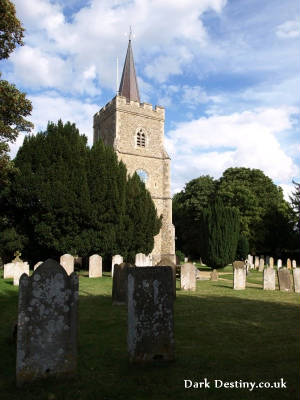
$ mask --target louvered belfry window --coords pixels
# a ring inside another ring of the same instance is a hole
[[[146,138],[145,134],[142,129],[139,129],[136,136],[136,143],[138,147],[145,147],[146,143]]]

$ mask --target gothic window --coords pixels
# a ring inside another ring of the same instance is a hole
[[[137,147],[145,147],[146,145],[146,136],[143,130],[144,129],[139,129],[136,134],[136,143]]]

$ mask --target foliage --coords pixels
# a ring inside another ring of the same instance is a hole
[[[180,262],[184,262],[185,257],[184,253],[179,250],[176,250],[176,255],[179,259]]]
[[[5,220],[0,221],[0,230],[6,239],[2,243],[1,253],[7,258],[11,251],[24,248],[23,252],[25,259],[37,261],[49,257],[55,258],[64,253],[83,256],[98,253],[104,257],[119,253],[127,258],[138,252],[148,253],[152,251],[154,242],[153,238],[159,231],[161,223],[150,195],[145,186],[136,175],[127,179],[127,172],[124,164],[119,162],[113,149],[98,141],[90,150],[87,146],[87,138],[81,135],[74,124],[59,121],[57,124],[49,123],[46,132],[26,137],[15,159],[15,164],[19,171],[12,179],[12,184],[0,191],[0,200],[5,212]]]
[[[291,205],[295,216],[295,224],[297,228],[298,233],[299,235],[300,229],[300,183],[293,181],[294,187],[295,185],[294,190],[290,198]]]
[[[246,259],[249,252],[249,243],[247,237],[243,235],[242,234],[239,238],[237,246],[236,256],[236,260],[244,260]]]
[[[0,59],[4,59],[9,57],[10,53],[15,49],[16,45],[23,45],[23,35],[24,29],[16,16],[16,12],[14,4],[8,0],[1,0],[0,11]]]
[[[235,208],[225,206],[220,198],[218,198],[201,214],[201,232],[200,236],[201,240],[201,249],[202,259],[210,268],[221,268],[234,261],[236,253],[240,226],[240,218],[238,210]]]

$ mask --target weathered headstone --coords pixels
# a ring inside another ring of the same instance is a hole
[[[34,266],[34,271],[42,264],[44,263],[41,261],[37,262]]]
[[[114,270],[114,266],[117,264],[118,265],[122,263],[123,263],[123,257],[120,255],[114,255],[112,258],[112,262],[111,275],[113,278]]]
[[[14,276],[14,271],[16,263],[11,262],[11,263],[4,264],[4,273],[3,277],[4,279],[13,278]]]
[[[292,267],[293,269],[297,267],[296,260],[292,260]]]
[[[255,268],[256,270],[259,266],[259,257],[257,256],[255,256],[255,262],[254,266],[255,264]]]
[[[300,293],[300,268],[297,268],[293,269],[293,275],[294,285],[294,289],[296,293]]]
[[[276,286],[275,281],[275,269],[271,267],[267,267],[269,268],[264,269],[263,276],[263,289],[266,290],[275,290]]]
[[[16,371],[17,385],[19,386],[26,382],[50,376],[70,375],[75,372],[77,363],[77,312],[78,290],[78,278],[74,272],[69,277],[65,270],[56,261],[48,259],[29,277],[23,274],[20,280],[18,314],[17,356]]]
[[[259,263],[259,272],[262,272],[264,269],[264,259],[262,258],[260,258]]]
[[[184,263],[181,267],[181,289],[184,290],[190,290],[195,291],[196,289],[196,279],[195,268],[193,264],[189,263]]]
[[[244,290],[246,287],[246,267],[244,262],[242,261],[234,261],[233,264],[234,279],[233,284],[233,289],[236,290]]]
[[[156,266],[165,267],[163,266],[171,267],[172,269],[173,288],[173,295],[175,299],[176,297],[176,265],[168,258],[163,257],[160,261]]]
[[[146,255],[142,253],[137,253],[135,257],[135,266],[140,267],[152,266],[152,258],[150,254],[148,255]]]
[[[129,359],[132,362],[142,363],[156,361],[170,361],[174,359],[173,297],[172,278],[172,271],[170,267],[148,267],[142,268],[134,267],[129,269],[128,276],[128,344]]]
[[[73,271],[74,273],[74,258],[72,255],[68,254],[65,254],[60,257],[60,265],[64,268],[68,275],[70,275]]]
[[[112,304],[115,305],[120,305],[127,304],[127,281],[129,268],[133,266],[132,265],[127,263],[123,263],[119,264],[116,264],[114,268],[113,282],[112,289]]]
[[[277,266],[278,270],[280,268],[282,268],[282,261],[283,260],[279,259],[277,261]]]
[[[20,278],[24,273],[29,276],[29,264],[26,262],[16,262],[15,265],[14,269],[13,284],[15,286],[19,286],[19,282]]]
[[[283,268],[278,269],[278,277],[279,287],[280,291],[291,291],[292,289],[291,279],[290,275],[290,271],[286,268],[285,267]]]
[[[188,257],[185,257],[184,259],[184,263],[188,263]]]
[[[213,269],[213,271],[211,271],[210,280],[213,281],[218,281],[218,273],[216,269]]]
[[[274,258],[272,257],[270,257],[269,261],[269,265],[272,269],[274,266]]]
[[[93,278],[102,277],[102,258],[100,255],[96,254],[93,255],[89,257],[89,278]]]
[[[291,261],[288,257],[286,264],[287,269],[291,269]]]

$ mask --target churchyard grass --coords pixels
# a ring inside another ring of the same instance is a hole
[[[274,291],[264,291],[259,287],[248,287],[244,290],[234,292],[230,275],[224,274],[224,279],[217,282],[207,281],[197,281],[197,291],[191,292],[177,290],[177,298],[174,305],[176,351],[176,362],[149,366],[133,365],[128,364],[126,339],[127,329],[127,314],[125,306],[112,306],[111,297],[111,279],[105,272],[102,278],[89,279],[87,271],[80,272],[79,288],[78,371],[75,379],[42,381],[19,388],[15,388],[15,346],[11,338],[12,327],[17,317],[18,288],[13,286],[11,279],[0,279],[0,305],[1,321],[0,330],[1,352],[0,375],[0,399],[5,400],[49,400],[68,399],[112,400],[217,399],[257,400],[278,399],[295,400],[299,398],[299,294]],[[246,389],[219,389],[212,387],[208,389],[184,389],[184,378],[200,382],[205,378],[213,384],[215,379],[230,382],[238,381],[275,382],[283,378],[287,385],[287,389],[255,389],[251,392]],[[262,282],[262,273],[252,272],[248,278]]]

